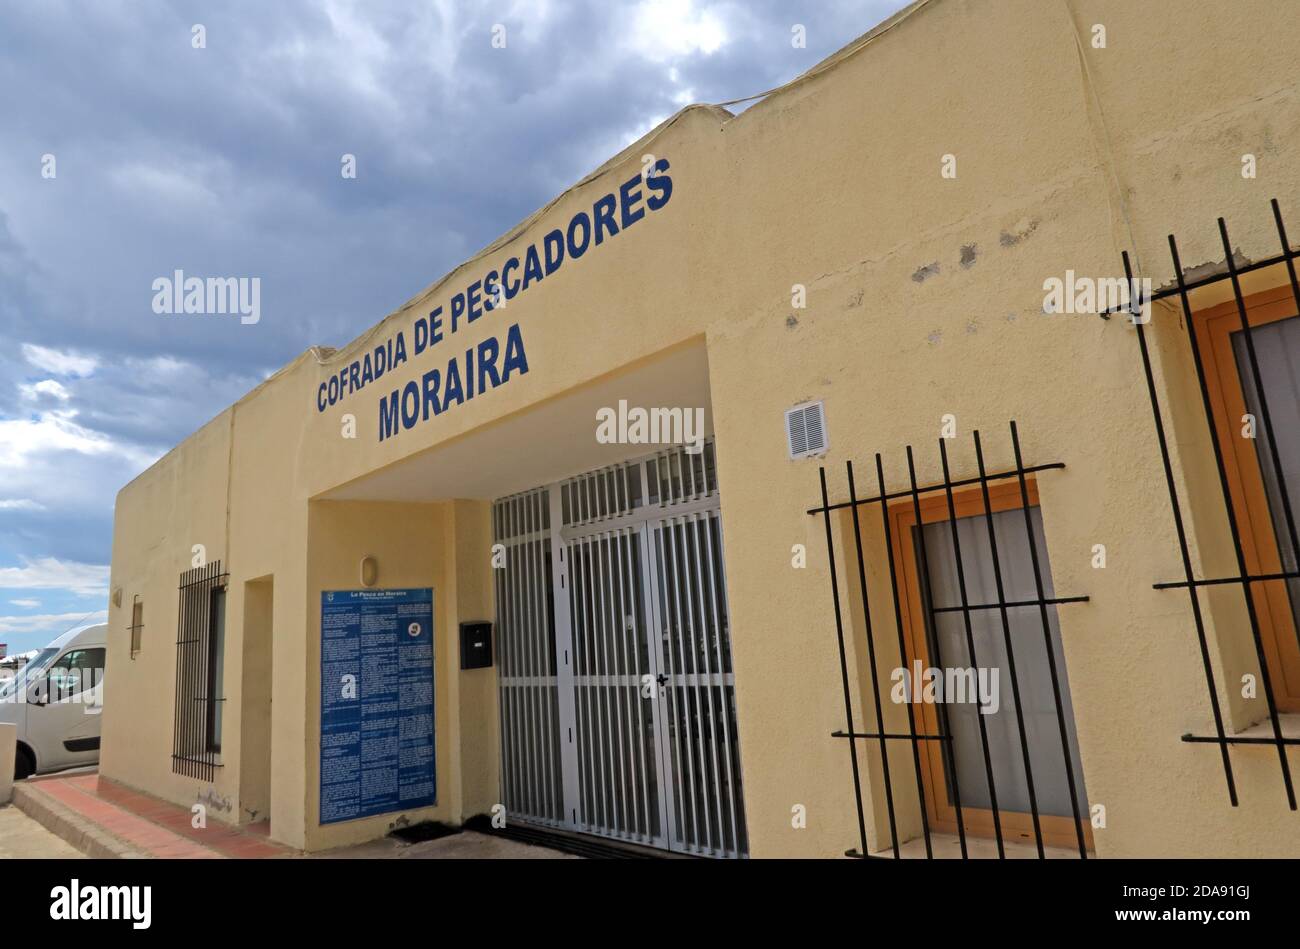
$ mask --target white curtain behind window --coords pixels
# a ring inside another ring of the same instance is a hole
[[[977,717],[984,718],[999,809],[1030,812],[1030,802],[1000,611],[995,609],[971,612],[976,663],[971,662],[961,612],[932,614],[930,664],[939,667],[983,667],[997,672],[999,707],[996,713],[981,715],[977,704],[946,704],[963,807],[989,808],[990,796]],[[1008,616],[1039,814],[1073,817],[1039,607],[1010,608]],[[994,513],[993,518],[1006,602],[1037,599],[1037,595],[1023,509]],[[982,515],[957,521],[968,604],[990,604],[998,602],[986,518]],[[924,525],[924,538],[930,576],[928,595],[937,607],[961,606],[950,521]],[[1087,816],[1087,802],[1055,606],[1048,606],[1048,616],[1080,813]],[[1054,595],[1039,509],[1033,507],[1030,512],[1046,598]],[[949,796],[952,801],[952,782],[949,774]]]

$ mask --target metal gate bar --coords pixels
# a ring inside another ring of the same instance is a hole
[[[647,768],[646,741],[646,715],[641,698],[648,686],[644,679],[648,674],[643,671],[640,644],[644,641],[645,628],[640,619],[643,596],[637,585],[638,572],[635,567],[633,551],[637,549],[636,536],[629,532],[623,536],[620,552],[620,570],[630,588],[623,610],[627,623],[625,640],[630,658],[627,668],[631,673],[633,690],[630,697],[635,708],[636,722],[636,756],[639,781],[639,827],[646,839],[654,839],[657,834],[651,803],[651,779]],[[625,492],[627,484],[625,476],[622,482]],[[651,683],[654,676],[648,676]]]
[[[549,520],[548,491],[543,488],[499,500],[493,507],[494,543],[505,548],[505,569],[494,570],[498,612],[499,689],[502,744],[502,790],[508,815],[551,825],[564,824],[560,773],[560,753],[553,612],[550,607]]]
[[[646,753],[641,664],[636,639],[644,630],[636,619],[642,606],[632,559],[636,533],[624,530],[605,531],[570,541],[566,546],[574,580],[571,586],[575,634],[577,707],[581,788],[578,822],[580,829],[650,844],[660,843],[652,813],[656,809]],[[618,480],[606,475],[599,495],[616,504]]]
[[[655,559],[661,586],[657,600],[663,634],[670,725],[665,732],[671,748],[675,779],[673,787],[674,830],[684,849],[702,854],[735,856],[744,852],[744,828],[739,785],[739,761],[734,736],[734,675],[728,667],[729,648],[722,568],[720,523],[716,511],[663,519],[654,528]],[[672,497],[681,493],[666,479]],[[677,470],[696,480],[689,467]]]
[[[733,672],[729,669],[730,643],[727,635],[728,623],[724,579],[722,575],[723,566],[720,517],[714,516],[707,519],[709,552],[707,559],[710,599],[715,631],[714,648],[719,674],[723,677],[724,687],[721,691],[722,710],[721,721],[726,774],[728,814],[731,831],[731,847],[739,853],[743,848],[741,842],[741,819],[738,814],[739,792],[736,779],[739,772],[738,752],[731,734],[731,724],[734,720],[734,678],[730,693],[725,687],[725,677]]]

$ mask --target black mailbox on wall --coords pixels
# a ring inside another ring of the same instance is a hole
[[[460,624],[460,636],[461,670],[492,667],[492,624],[488,622],[465,622]]]

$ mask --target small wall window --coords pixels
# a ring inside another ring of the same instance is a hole
[[[134,599],[132,607],[132,616],[130,628],[130,655],[133,660],[138,655],[142,648],[143,618],[143,602],[138,595]]]

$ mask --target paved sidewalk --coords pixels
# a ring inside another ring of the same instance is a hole
[[[20,811],[15,806],[0,807],[0,859],[53,858],[84,858],[84,854],[66,842],[60,837]]]
[[[327,859],[539,859],[570,858],[557,850],[469,831],[411,845],[387,838],[307,856],[269,840],[267,823],[233,826],[210,819],[207,829],[192,828],[190,809],[129,789],[96,773],[82,770],[15,783],[14,806],[0,810],[0,818],[12,811],[11,821],[24,827],[32,839],[64,849],[41,856],[88,856],[100,858],[257,858],[310,856]],[[5,825],[0,822],[0,842],[6,839]],[[0,845],[0,857],[8,855]]]
[[[265,825],[231,826],[209,818],[207,828],[193,829],[191,810],[124,787],[93,772],[33,779],[15,784],[15,803],[17,807],[89,855],[98,857],[251,858],[294,856],[298,853],[268,840]]]

